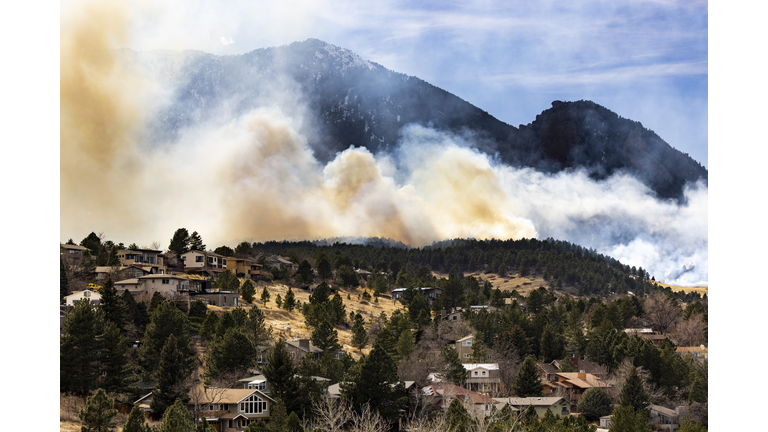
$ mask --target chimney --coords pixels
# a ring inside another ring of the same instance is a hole
[[[584,372],[579,372],[578,374],[578,378],[581,379],[586,380],[586,373]]]
[[[305,349],[308,351],[310,348],[310,343],[309,339],[299,339],[299,343],[300,347]]]

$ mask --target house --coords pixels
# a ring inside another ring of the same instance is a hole
[[[281,265],[291,271],[295,271],[298,270],[298,265],[290,261],[290,259],[288,258],[276,255],[272,255],[264,258],[264,267],[270,267],[279,268]]]
[[[604,416],[600,417],[599,422],[600,428],[608,430],[610,428],[611,418],[612,420],[612,415],[606,415],[608,416]]]
[[[469,358],[473,351],[472,344],[474,339],[474,335],[469,335],[460,339],[455,342],[455,348],[459,357],[462,362],[468,362]]]
[[[543,418],[548,408],[554,415],[563,417],[569,416],[573,408],[573,404],[569,401],[562,397],[529,397],[527,398],[498,398],[495,400],[507,400],[507,404],[520,411],[526,411],[529,407],[533,407],[538,417]]]
[[[649,423],[657,429],[673,431],[680,427],[676,424],[677,418],[677,414],[676,410],[657,405],[651,404],[649,407]]]
[[[227,266],[238,278],[246,278],[254,280],[263,279],[264,275],[263,266],[252,259],[244,258],[235,258],[231,257],[227,259]]]
[[[60,254],[65,255],[77,256],[78,258],[82,256],[83,252],[90,250],[84,246],[69,244],[60,244]]]
[[[286,341],[286,348],[294,360],[297,365],[301,361],[302,357],[308,354],[313,356],[313,360],[319,360],[323,352],[323,350],[313,345],[309,339],[298,339],[300,340]]]
[[[237,307],[240,295],[236,292],[225,291],[203,292],[197,292],[191,291],[190,294],[192,301],[202,299],[209,304],[215,306],[224,306]]]
[[[708,349],[705,345],[701,345],[696,347],[677,347],[676,352],[682,356],[688,355],[692,357],[704,359],[708,359]]]
[[[566,399],[573,404],[577,404],[584,392],[590,388],[608,388],[610,386],[594,375],[582,372],[574,372],[570,373],[556,373],[557,381],[547,381],[544,387],[543,395],[551,394],[557,392],[562,391]]]
[[[420,287],[422,288],[417,288],[428,301],[431,306],[435,299],[441,295],[442,289],[438,287]],[[407,288],[399,288],[392,290],[391,294],[394,300],[400,300]]]
[[[162,255],[162,251],[150,249],[125,249],[118,251],[118,257],[121,266],[128,266],[137,265],[149,268],[151,274],[166,274],[166,268],[164,264],[164,256]]]
[[[81,300],[85,299],[89,299],[94,305],[98,305],[100,301],[101,295],[97,292],[89,290],[82,291],[75,291],[71,294],[64,297],[65,301],[65,305],[69,307],[74,307],[75,303]]]
[[[646,339],[651,341],[655,346],[660,346],[661,343],[665,338],[666,340],[666,336],[658,334],[652,333],[651,334],[645,333],[640,333],[636,335],[642,338],[642,339]]]
[[[268,384],[265,376],[260,374],[261,375],[257,375],[245,378],[239,380],[243,385],[243,389],[255,389],[260,391],[264,393],[269,393]]]
[[[448,409],[453,399],[457,399],[464,404],[468,410],[473,409],[479,413],[489,414],[493,406],[498,402],[487,396],[481,394],[452,384],[438,383],[421,388],[424,396],[430,396],[434,398],[434,402],[436,407],[444,410]]]
[[[479,392],[494,392],[498,391],[498,387],[500,382],[499,367],[498,363],[486,363],[482,364],[474,363],[465,363],[464,366],[468,373],[466,385],[467,389]]]
[[[603,379],[607,376],[607,368],[596,363],[584,359],[580,359],[577,357],[568,357],[568,358],[579,373],[580,372],[594,375],[598,378]],[[555,359],[551,363],[556,369],[560,369],[561,364],[561,360]]]
[[[122,280],[114,283],[117,291],[121,293],[127,289],[134,297],[137,302],[140,301],[150,302],[155,292],[159,292],[165,297],[169,299],[177,299],[189,296],[189,280],[178,276],[161,274],[150,274],[139,278]]]
[[[482,310],[484,310],[488,312],[493,312],[499,309],[495,307],[487,305],[472,305],[470,306],[469,307],[471,312],[477,313]]]
[[[442,318],[449,321],[458,321],[462,320],[462,315],[465,311],[461,308],[454,308],[451,313],[445,314]],[[444,313],[445,309],[443,309]]]
[[[207,277],[212,277],[216,278],[221,273],[227,269],[227,262],[228,258],[222,255],[211,252],[199,251],[189,251],[179,255],[184,264],[184,269],[185,273],[201,275]]]

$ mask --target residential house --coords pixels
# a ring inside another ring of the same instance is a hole
[[[661,342],[668,337],[660,334],[650,333],[652,334],[644,333],[640,333],[636,335],[642,338],[642,339],[646,339],[652,341],[652,343],[656,346],[660,346]]]
[[[227,264],[228,258],[222,255],[211,252],[199,251],[189,251],[181,255],[181,259],[184,263],[184,269],[185,273],[201,275],[207,277],[212,277],[216,278],[219,274],[228,269]]]
[[[166,274],[166,268],[164,264],[164,256],[162,255],[162,251],[150,249],[137,249],[133,250],[129,249],[118,250],[118,256],[121,266],[126,266],[138,265],[143,268],[148,268],[150,274]]]
[[[313,345],[309,339],[298,339],[300,340],[286,341],[286,348],[293,358],[295,363],[298,364],[305,355],[311,355],[314,360],[319,360],[323,352],[323,350]]]
[[[428,301],[431,306],[435,299],[441,295],[442,289],[438,287],[421,287],[418,288]],[[403,294],[407,288],[398,288],[391,291],[393,300],[400,300]]]
[[[464,404],[468,410],[474,410],[479,413],[489,414],[493,406],[497,403],[494,399],[476,392],[451,384],[441,383],[426,386],[422,388],[423,395],[432,397],[436,407],[443,410],[447,410],[453,399],[457,399]]]
[[[655,429],[660,430],[667,430],[672,431],[676,430],[679,426],[676,422],[678,417],[676,410],[657,405],[651,404],[649,407],[649,423],[654,426]]]
[[[195,291],[189,293],[193,301],[199,299],[204,300],[209,304],[215,306],[222,306],[237,307],[240,295],[236,292],[225,291],[203,292],[193,292]]]
[[[98,292],[87,290],[83,291],[75,291],[71,294],[64,297],[65,301],[65,305],[69,307],[74,307],[75,303],[84,299],[88,299],[95,305],[99,304],[101,296]]]
[[[556,373],[557,381],[546,381],[544,388],[543,395],[562,393],[565,398],[574,405],[577,404],[584,392],[590,388],[608,388],[610,386],[594,375],[582,372],[575,372],[571,373]]]
[[[580,359],[577,357],[572,356],[567,358],[579,372],[595,375],[598,378],[603,379],[607,377],[607,368],[596,363],[584,359]],[[560,369],[561,364],[561,360],[556,359],[551,363],[556,369]]]
[[[468,335],[456,341],[454,346],[458,354],[459,358],[462,362],[469,362],[469,358],[473,351],[472,344],[474,339],[474,335]]]
[[[291,271],[298,271],[298,265],[290,261],[290,259],[288,258],[276,255],[272,255],[264,258],[264,266],[278,268],[282,265]]]
[[[258,390],[264,393],[269,393],[268,384],[265,376],[261,374],[245,378],[239,380],[242,384],[244,389],[253,389]]]
[[[487,305],[472,305],[470,306],[469,307],[471,312],[477,313],[482,310],[484,310],[488,312],[493,312],[499,309],[495,307]]]
[[[451,312],[447,314],[444,313],[445,309],[443,308],[443,318],[444,320],[453,321],[458,321],[462,320],[462,315],[465,311],[461,308],[453,308]]]
[[[64,244],[60,244],[60,251],[61,255],[77,256],[79,259],[85,251],[89,251],[89,249],[83,246],[78,245]]]
[[[169,299],[177,299],[189,296],[189,280],[178,276],[159,274],[152,274],[137,278],[124,280],[115,282],[116,289],[121,293],[127,289],[134,297],[137,302],[140,301],[150,302],[155,292],[159,292],[165,297]]]
[[[255,262],[255,260],[246,258],[235,258],[231,257],[227,259],[227,268],[234,273],[237,277],[250,279],[254,280],[263,279],[265,278],[265,272],[262,265]]]
[[[708,359],[708,349],[705,345],[701,345],[696,347],[677,347],[676,352],[682,356],[687,355],[695,358]]]
[[[497,392],[500,381],[499,371],[499,367],[498,363],[486,363],[482,364],[474,363],[465,363],[464,366],[467,371],[468,377],[467,375],[466,389],[484,393],[489,392]]]
[[[533,407],[538,417],[543,418],[548,408],[554,415],[564,417],[569,416],[575,405],[563,397],[529,397],[527,398],[496,398],[497,401],[502,401],[506,399],[508,405],[520,411],[526,411],[529,407]]]

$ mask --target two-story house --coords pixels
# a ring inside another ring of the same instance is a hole
[[[556,381],[549,381],[545,383],[542,395],[545,396],[555,394],[562,394],[564,398],[573,404],[577,404],[585,391],[590,388],[608,388],[610,386],[594,375],[582,372],[574,372],[570,373],[556,373]]]
[[[237,277],[250,279],[254,280],[263,279],[263,266],[252,259],[242,258],[235,258],[231,257],[227,259],[227,268],[234,273]]]
[[[499,368],[498,363],[486,363],[482,364],[474,363],[466,363],[462,366],[467,370],[468,377],[467,375],[466,389],[482,393],[491,392],[497,392],[500,381]]]
[[[90,290],[86,290],[82,291],[75,291],[71,294],[64,297],[65,305],[69,307],[74,307],[75,303],[84,299],[90,300],[92,304],[97,305],[100,303],[101,295],[97,292]]]
[[[184,269],[185,273],[196,274],[207,277],[212,277],[216,278],[221,273],[227,269],[228,257],[211,252],[197,251],[189,251],[180,255],[184,265]]]
[[[155,292],[159,292],[165,297],[169,299],[177,299],[189,296],[189,280],[178,276],[158,274],[152,274],[133,279],[128,279],[115,282],[116,289],[121,293],[127,289],[133,296],[137,302],[141,301],[150,302]]]
[[[164,256],[162,255],[162,251],[150,249],[127,249],[117,251],[121,266],[126,266],[137,265],[147,270],[149,274],[166,274],[166,268],[164,264]]]
[[[469,362],[469,358],[472,354],[473,350],[472,344],[474,339],[474,335],[469,335],[460,339],[455,342],[455,348],[458,354],[459,358],[462,362]]]
[[[431,306],[436,299],[441,295],[442,289],[438,287],[421,287],[417,288],[428,301],[430,306]],[[403,298],[403,295],[407,288],[397,288],[391,291],[393,300],[399,300]]]

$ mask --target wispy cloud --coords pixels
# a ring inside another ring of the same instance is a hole
[[[225,46],[229,45],[234,43],[232,38],[231,37],[227,39],[226,37],[222,36],[220,39],[221,43]]]

